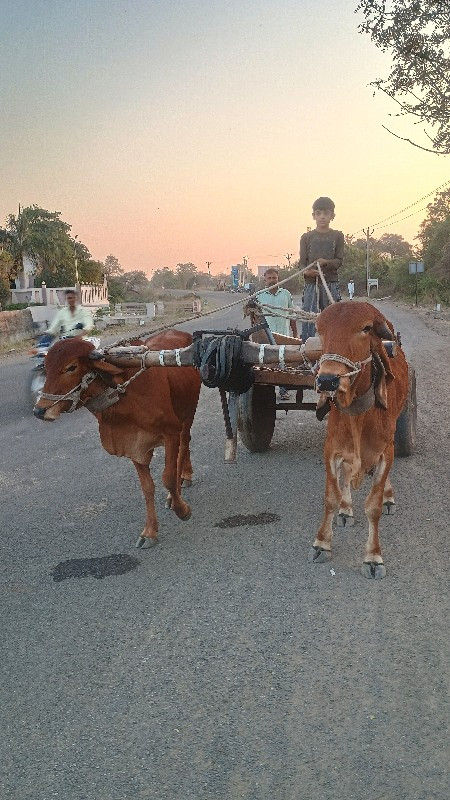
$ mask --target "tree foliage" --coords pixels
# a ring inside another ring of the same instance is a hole
[[[61,212],[51,212],[34,205],[19,210],[18,216],[10,214],[7,219],[6,227],[0,230],[0,241],[5,250],[10,254],[13,264],[10,270],[10,279],[14,279],[22,269],[25,257],[29,258],[34,265],[35,279],[38,283],[45,282],[49,285],[58,286],[70,286],[76,282],[76,266],[77,262],[79,280],[85,282],[100,282],[104,265],[91,259],[91,255],[87,247],[70,236],[71,225],[61,220]]]
[[[356,10],[364,14],[364,22],[359,25],[359,31],[370,35],[372,41],[379,49],[390,54],[392,59],[391,70],[387,78],[373,81],[371,85],[383,92],[398,104],[399,110],[394,116],[412,116],[418,124],[424,125],[428,148],[403,137],[399,136],[417,147],[439,154],[450,154],[450,96],[449,85],[450,63],[450,4],[448,0],[361,0]]]
[[[64,258],[70,245],[69,231],[71,226],[60,219],[60,212],[50,212],[35,205],[19,210],[18,216],[10,214],[7,219],[6,227],[0,231],[0,236],[5,248],[13,258],[15,276],[23,267],[23,262],[25,255],[35,264],[36,268],[55,268]]]
[[[12,256],[6,251],[0,251],[0,304],[3,306],[10,301],[10,286],[14,268]]]
[[[104,272],[107,278],[112,277],[116,277],[120,275],[123,275],[124,271],[120,264],[118,260],[114,255],[111,254],[106,257],[104,264]]]

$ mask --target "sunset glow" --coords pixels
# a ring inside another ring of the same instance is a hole
[[[212,0],[207,4],[198,0],[135,0],[66,0],[52,1],[6,0],[3,7],[0,83],[2,97],[0,225],[21,206],[35,204],[60,213],[97,260],[114,253],[125,270],[153,270],[191,261],[202,271],[210,260],[213,275],[248,257],[251,270],[261,263],[283,263],[286,253],[297,257],[299,237],[311,223],[311,204],[318,195],[330,195],[336,203],[335,226],[349,235],[396,214],[450,179],[449,159],[422,151],[388,133],[382,126],[427,145],[420,127],[395,116],[396,106],[367,85],[388,72],[389,60],[372,45],[368,37],[357,32],[356,0],[339,0],[318,4],[308,0]],[[412,243],[433,195],[375,230],[374,237],[393,231]]]

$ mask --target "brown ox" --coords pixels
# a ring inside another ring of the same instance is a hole
[[[369,523],[369,532],[362,569],[363,575],[369,578],[383,578],[386,573],[382,557],[378,530],[379,520],[383,510],[387,513],[395,513],[395,503],[389,473],[394,457],[394,437],[397,419],[402,411],[408,391],[408,364],[399,345],[395,357],[389,358],[382,340],[395,340],[393,327],[378,310],[369,303],[352,301],[333,304],[320,313],[316,324],[322,347],[322,355],[317,376],[317,389],[320,394],[318,409],[330,406],[324,454],[326,472],[325,507],[323,520],[314,542],[310,557],[315,563],[327,561],[331,557],[332,527],[333,515],[337,512],[338,526],[353,524],[351,488],[359,488],[365,474],[372,475],[372,487],[365,502],[365,510]]]
[[[102,360],[91,360],[95,353],[93,344],[79,339],[68,339],[56,343],[49,351],[45,361],[46,379],[42,397],[35,407],[35,415],[42,419],[52,421],[58,418],[61,413],[78,408],[87,403],[98,420],[101,442],[105,450],[112,455],[128,457],[132,460],[137,471],[145,500],[147,513],[145,526],[136,546],[148,547],[157,541],[158,524],[154,502],[155,487],[149,468],[155,446],[165,446],[165,467],[162,477],[163,483],[169,494],[167,503],[181,520],[188,520],[191,515],[190,506],[181,498],[181,482],[191,485],[192,469],[189,450],[190,432],[198,401],[201,383],[198,371],[191,367],[155,367],[147,369],[128,385],[118,401],[106,409],[98,411],[95,404],[104,404],[99,398],[110,387],[115,387],[130,379],[137,371],[136,367],[128,368],[116,367]],[[151,337],[144,342],[152,350],[172,349],[186,347],[193,341],[191,335],[180,331],[171,330]]]

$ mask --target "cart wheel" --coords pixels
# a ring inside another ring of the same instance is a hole
[[[409,456],[413,454],[415,448],[417,415],[416,384],[415,370],[412,366],[408,365],[408,374],[409,380],[408,393],[403,410],[397,420],[394,442],[394,446],[395,456],[402,457]]]
[[[238,428],[241,440],[246,448],[251,452],[263,452],[269,449],[274,430],[276,417],[276,407],[275,386],[266,385],[255,385],[247,392],[238,396]]]

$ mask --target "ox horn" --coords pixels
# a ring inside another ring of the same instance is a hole
[[[93,349],[89,354],[89,359],[96,361],[104,359],[104,354],[101,350]]]

